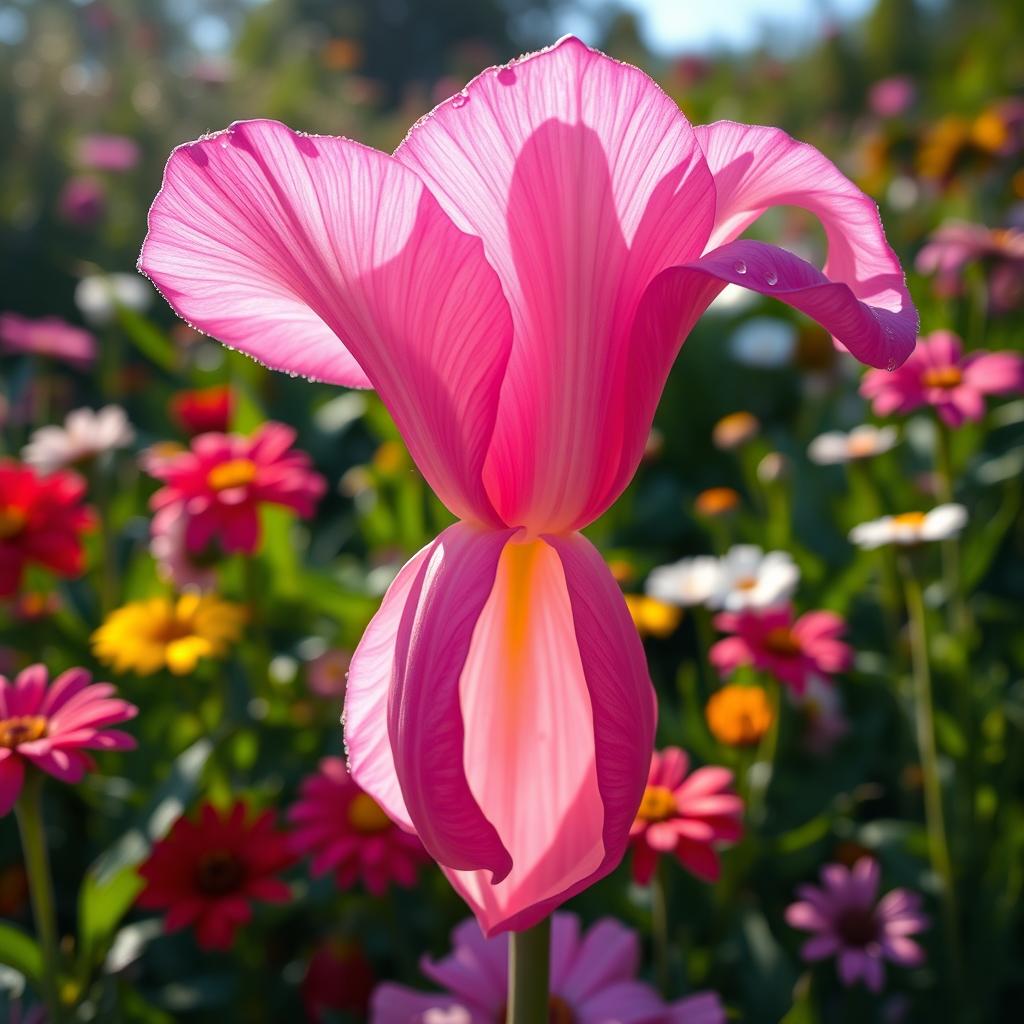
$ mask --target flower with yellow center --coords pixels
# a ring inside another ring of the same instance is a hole
[[[92,642],[95,656],[118,672],[132,671],[139,675],[151,675],[167,667],[173,674],[182,675],[194,672],[200,658],[222,658],[239,637],[247,615],[245,608],[214,596],[189,593],[175,599],[160,597],[130,603],[111,613],[93,635]]]
[[[378,804],[367,793],[359,792],[352,799],[347,810],[347,816],[349,823],[356,832],[366,835],[387,831],[392,828],[392,822]]]
[[[705,708],[705,715],[709,730],[716,739],[724,745],[744,747],[756,745],[770,728],[774,719],[774,711],[764,688],[731,684],[722,688],[710,697]]]
[[[647,595],[625,594],[625,598],[628,609],[638,632],[643,636],[668,637],[678,626],[682,617],[682,609],[677,606]]]
[[[945,390],[951,390],[957,387],[962,383],[963,377],[962,371],[957,366],[943,366],[926,370],[922,375],[922,383],[927,388],[937,388]]]
[[[929,541],[944,540],[957,535],[966,526],[967,514],[964,506],[957,504],[943,504],[927,512],[914,511],[891,515],[857,525],[850,531],[849,538],[854,544],[863,549],[872,549],[891,544],[904,546],[917,545]]]
[[[652,823],[668,820],[678,814],[677,800],[673,791],[668,787],[661,785],[648,785],[645,790],[639,807],[636,814],[636,818],[642,821]]]

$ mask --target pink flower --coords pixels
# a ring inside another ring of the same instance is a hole
[[[926,930],[928,918],[920,912],[920,895],[905,889],[894,889],[878,900],[880,869],[876,860],[863,856],[851,870],[840,864],[827,864],[821,871],[822,887],[803,885],[797,889],[800,900],[787,907],[786,920],[792,927],[814,933],[800,952],[806,962],[836,956],[840,980],[848,988],[860,978],[874,992],[880,991],[884,983],[884,963],[886,959],[901,966],[914,967],[924,963],[924,951],[910,936]]]
[[[842,617],[827,611],[808,612],[794,621],[794,609],[787,607],[719,614],[714,621],[718,631],[735,634],[713,644],[709,654],[710,661],[724,678],[744,664],[767,672],[780,682],[790,687],[796,697],[802,696],[814,674],[826,679],[850,667],[853,657],[852,648],[840,639],[846,627]]]
[[[725,1011],[716,993],[703,991],[668,1006],[650,986],[635,979],[640,965],[640,946],[636,933],[614,920],[606,917],[581,934],[580,920],[575,914],[557,913],[552,918],[550,993],[550,1021],[581,1024],[725,1024]],[[457,926],[452,934],[453,952],[441,960],[421,959],[421,971],[445,991],[425,994],[398,984],[384,983],[375,990],[371,1003],[370,1024],[502,1024],[508,1000],[508,936],[485,938],[476,922],[470,919]]]
[[[75,176],[68,180],[61,191],[57,201],[57,209],[62,219],[72,225],[83,228],[90,227],[102,218],[106,210],[106,193],[102,184],[91,177]]]
[[[140,153],[138,144],[131,137],[109,134],[84,135],[78,142],[77,151],[77,162],[86,169],[119,172],[131,170],[138,162]]]
[[[77,783],[94,764],[87,750],[127,750],[135,747],[135,740],[127,733],[107,727],[135,718],[137,707],[114,696],[116,687],[109,683],[91,683],[91,673],[82,668],[69,669],[49,683],[47,669],[37,663],[25,669],[11,682],[0,674],[0,817],[10,812],[20,793],[26,768],[36,768],[64,782]]]
[[[210,591],[216,587],[216,565],[220,558],[217,550],[194,553],[189,551],[186,544],[186,531],[189,519],[182,503],[177,503],[160,510],[151,521],[150,553],[157,562],[159,575],[179,590],[190,589]]]
[[[392,884],[409,887],[415,884],[418,867],[427,857],[418,838],[395,825],[375,801],[354,782],[340,757],[327,757],[320,762],[319,772],[306,778],[302,784],[300,798],[287,815],[293,827],[290,840],[296,855],[311,855],[311,872],[315,878],[333,871],[339,889],[348,889],[360,880],[373,895],[383,895]]]
[[[873,113],[882,118],[890,118],[897,117],[906,112],[914,102],[916,91],[913,79],[906,75],[895,75],[875,82],[870,88],[868,98],[869,106]]]
[[[716,849],[723,842],[737,841],[741,836],[743,803],[732,789],[733,774],[729,770],[715,766],[701,766],[688,775],[688,755],[676,746],[652,754],[647,786],[630,834],[633,851],[633,877],[638,884],[645,885],[651,881],[660,854],[671,854],[685,867],[701,880],[715,882],[720,875],[720,863]]]
[[[326,700],[336,700],[343,699],[346,691],[347,679],[353,652],[341,649],[331,649],[310,660],[307,670],[307,686],[317,696]]]
[[[990,353],[981,349],[964,356],[961,339],[949,331],[939,330],[921,338],[915,351],[902,367],[892,373],[869,369],[861,383],[861,394],[872,402],[876,415],[904,414],[930,404],[947,425],[956,428],[969,420],[978,421],[985,415],[985,396],[1024,393],[1024,358],[1012,351]]]
[[[658,398],[683,337],[728,282],[773,295],[817,318],[857,356],[877,366],[901,361],[913,347],[917,321],[897,259],[885,242],[875,206],[815,150],[774,129],[723,123],[693,130],[674,102],[640,71],[609,59],[570,37],[546,50],[484,73],[415,126],[393,157],[344,139],[296,134],[275,121],[249,121],[175,150],[153,208],[139,265],[187,321],[273,367],[347,386],[376,388],[420,471],[460,522],[445,530],[399,572],[354,656],[347,690],[346,737],[354,779],[403,827],[415,830],[488,931],[527,927],[620,862],[646,782],[656,708],[643,652],[620,591],[599,553],[577,531],[603,513],[628,484],[644,452]],[[737,238],[768,206],[802,204],[822,217],[831,246],[824,272],[777,247]]]
[[[310,468],[310,458],[303,452],[290,450],[296,431],[282,424],[270,422],[263,424],[251,437],[214,433],[203,434],[192,440],[191,449],[168,454],[157,453],[146,460],[146,470],[165,484],[151,499],[151,507],[155,510],[154,531],[157,535],[173,528],[169,520],[183,510],[186,515],[185,538],[188,552],[200,553],[215,541],[224,551],[251,553],[257,550],[260,539],[259,507],[265,503],[287,506],[308,519],[326,488],[324,479]]]
[[[80,369],[87,369],[96,358],[96,339],[89,331],[72,325],[56,317],[31,319],[12,312],[0,314],[0,344],[9,352],[39,355],[67,361]]]

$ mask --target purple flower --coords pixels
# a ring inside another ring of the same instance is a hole
[[[77,148],[77,157],[79,164],[88,169],[117,172],[128,171],[135,167],[139,159],[139,146],[134,140],[126,136],[107,134],[86,135],[79,140]]]
[[[920,910],[920,894],[904,889],[894,889],[878,900],[880,869],[876,860],[864,856],[850,869],[840,864],[828,864],[821,869],[822,887],[803,885],[796,889],[800,899],[786,909],[786,920],[792,927],[814,933],[800,951],[806,962],[836,956],[840,980],[849,987],[861,978],[871,991],[880,992],[884,982],[884,963],[886,959],[901,966],[914,967],[924,963],[925,955],[918,943],[909,937],[926,929],[929,920]]]
[[[106,207],[106,197],[102,184],[89,177],[75,176],[67,181],[58,198],[58,212],[63,220],[78,227],[90,227],[103,217]]]

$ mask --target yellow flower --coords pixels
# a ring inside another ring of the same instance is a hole
[[[682,617],[682,608],[644,595],[626,594],[625,599],[630,613],[636,627],[641,636],[667,637],[676,629]]]
[[[93,651],[97,658],[118,672],[133,671],[140,675],[152,675],[166,666],[172,673],[183,675],[194,671],[199,660],[205,657],[221,658],[238,639],[247,614],[244,608],[211,595],[189,593],[176,598],[158,597],[130,603],[112,612],[92,637]]]
[[[718,741],[728,746],[751,746],[757,744],[772,725],[774,714],[770,701],[762,688],[731,684],[724,687],[711,696],[706,705],[705,714],[709,730]]]

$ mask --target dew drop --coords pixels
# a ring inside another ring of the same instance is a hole
[[[897,366],[895,357],[891,357],[888,362],[886,367],[887,371],[891,373],[894,372]]]
[[[455,108],[459,108],[465,105],[469,99],[469,95],[464,91],[455,95],[452,99],[452,106]]]
[[[223,149],[227,149],[228,147],[228,142],[226,139],[222,139],[220,143],[220,147]]]
[[[734,268],[735,272],[741,275],[746,274],[747,270],[747,265],[742,261],[735,261]]]
[[[503,67],[498,70],[497,75],[497,80],[500,84],[508,86],[514,84],[516,80],[516,71],[511,67]]]
[[[765,276],[766,283],[770,286],[775,286],[778,282],[778,276],[776,272],[772,271],[768,271]]]

